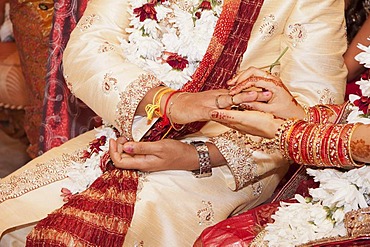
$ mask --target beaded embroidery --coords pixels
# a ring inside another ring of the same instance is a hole
[[[82,32],[88,30],[94,23],[96,21],[100,19],[100,17],[95,14],[91,14],[91,15],[85,17],[78,25],[79,28]]]
[[[335,99],[333,95],[329,89],[327,88],[326,88],[321,91],[322,90],[318,90],[317,93],[320,95],[319,104],[335,104]]]
[[[108,73],[104,75],[104,79],[102,85],[103,92],[107,94],[108,93],[112,90],[112,89],[117,90],[117,86],[116,88],[117,83],[117,79],[112,77],[111,78],[112,73]]]
[[[63,154],[60,158],[56,158],[49,161],[47,163],[37,164],[35,168],[28,170],[23,171],[20,175],[14,175],[10,177],[10,181],[5,183],[0,180],[0,203],[1,203],[9,199],[12,199],[23,195],[24,194],[41,187],[63,179],[67,177],[68,170],[71,167],[72,161],[78,162],[81,161],[79,153],[82,151],[79,151],[74,154]]]
[[[112,51],[115,49],[114,46],[107,41],[104,42],[104,43],[100,45],[98,49],[98,53],[102,53]]]
[[[214,221],[214,213],[212,203],[209,201],[202,201],[202,202],[204,206],[202,209],[198,210],[197,215],[197,216],[199,219],[199,225],[204,225],[209,226],[207,225],[212,225]]]
[[[292,40],[292,43],[295,48],[299,43],[303,43],[307,36],[307,30],[300,24],[296,23],[288,26],[288,38]]]
[[[259,29],[259,31],[262,35],[262,39],[265,40],[273,36],[278,28],[278,23],[275,19],[275,16],[272,14],[269,15],[263,18],[263,22]]]
[[[210,141],[216,145],[227,161],[227,165],[228,165],[235,179],[236,190],[240,189],[248,185],[252,181],[258,177],[256,171],[257,165],[252,156],[253,150],[249,147],[247,145],[246,139],[236,131],[231,130],[219,136],[210,139]],[[257,196],[261,193],[262,189],[262,185],[257,186],[252,186],[253,190],[253,195]]]
[[[132,139],[131,131],[134,117],[138,105],[142,99],[147,93],[150,89],[161,85],[161,81],[152,75],[145,75],[143,74],[136,80],[129,85],[124,92],[120,93],[120,100],[117,106],[117,114],[116,125],[120,133],[127,138]]]

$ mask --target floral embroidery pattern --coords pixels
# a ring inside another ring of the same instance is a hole
[[[262,39],[265,40],[273,36],[278,28],[278,23],[275,19],[275,16],[272,14],[269,15],[263,18],[263,22],[259,29],[259,31],[262,35]]]
[[[325,89],[321,91],[322,90],[318,90],[317,92],[320,96],[321,95],[319,100],[319,104],[335,104],[335,100],[333,95],[329,89],[325,88]]]
[[[102,84],[103,92],[108,93],[113,89],[117,90],[117,86],[116,88],[117,83],[117,79],[112,77],[111,76],[112,73],[109,73],[104,75],[104,79]]]
[[[124,92],[120,93],[120,101],[117,106],[117,112],[116,125],[121,135],[124,136],[130,140],[132,140],[131,132],[134,116],[136,110],[138,105],[147,92],[152,88],[156,87],[162,84],[162,82],[158,80],[155,76],[151,75],[141,75],[137,80],[133,82],[128,86]]]
[[[107,41],[106,41],[101,45],[100,45],[98,49],[98,53],[102,53],[112,51],[114,50],[114,46]]]
[[[92,14],[88,16],[82,20],[80,22],[78,25],[80,30],[83,31],[85,31],[91,27],[94,23],[96,21],[100,19],[100,17],[95,14]]]
[[[205,225],[207,226],[213,224],[214,220],[214,213],[212,204],[210,201],[206,202],[207,201],[202,201],[202,202],[204,206],[202,209],[198,210],[197,215],[197,216],[199,219],[199,225]]]
[[[296,23],[288,26],[288,38],[292,40],[292,43],[295,48],[299,43],[303,43],[307,36],[307,30],[300,24]]]
[[[5,201],[11,199],[21,196],[26,193],[57,181],[59,181],[67,177],[67,173],[71,167],[71,162],[77,162],[81,161],[80,156],[81,151],[77,151],[76,153],[72,154],[63,154],[60,158],[56,158],[49,161],[47,163],[37,164],[35,168],[33,169],[23,171],[21,174],[11,176],[9,182],[2,182],[0,179],[0,203]]]
[[[219,136],[210,139],[210,141],[216,145],[227,161],[227,163],[235,179],[236,186],[236,190],[243,188],[247,185],[252,181],[257,178],[256,169],[257,165],[252,156],[253,150],[245,144],[249,142],[245,138],[236,131],[231,130]],[[260,184],[260,186],[253,186],[253,194],[257,196],[261,193],[262,189]]]

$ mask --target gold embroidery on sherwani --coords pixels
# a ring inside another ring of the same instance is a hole
[[[259,30],[262,36],[261,36],[263,40],[267,40],[265,39],[270,38],[276,33],[276,31],[278,28],[278,23],[276,20],[274,15],[272,14],[269,15],[263,18],[263,22],[260,27]]]
[[[104,76],[104,79],[102,85],[103,92],[107,94],[113,90],[117,90],[117,79],[111,76],[112,74],[112,72],[108,73],[107,72]]]
[[[294,23],[296,24],[290,24],[288,27],[288,37],[292,42],[293,46],[296,47],[299,43],[303,43],[307,37],[307,31],[303,25],[298,23]]]
[[[113,51],[115,50],[114,45],[110,43],[107,41],[104,42],[104,43],[100,45],[98,49],[98,53],[102,53],[106,52]]]
[[[79,22],[78,26],[81,31],[84,31],[88,29],[93,25],[95,21],[99,20],[100,18],[99,16],[95,14],[90,14],[92,15],[87,16]]]
[[[197,216],[199,220],[199,225],[207,225],[205,226],[212,225],[214,222],[214,212],[212,203],[209,201],[202,201],[203,205],[203,207],[199,210],[197,212]]]
[[[120,93],[120,101],[117,107],[117,115],[116,124],[121,135],[132,140],[131,130],[135,113],[138,106],[140,102],[150,89],[154,88],[162,84],[155,76],[146,74],[148,75],[143,74],[136,80],[129,85],[124,92]]]
[[[78,151],[73,154],[63,154],[61,157],[53,159],[45,163],[37,164],[35,168],[28,170],[23,171],[21,174],[11,176],[9,182],[2,182],[0,179],[0,203],[5,201],[11,199],[21,196],[26,193],[44,186],[49,184],[63,179],[67,177],[67,174],[73,162],[81,162],[82,152]]]
[[[246,136],[239,133],[238,131],[231,130],[219,136],[210,139],[210,141],[216,145],[225,158],[230,169],[235,179],[236,186],[236,190],[240,189],[244,187],[254,181],[257,177],[256,169],[257,165],[255,161],[252,156],[253,150],[247,146],[248,141]],[[260,182],[255,181],[257,182],[252,186],[254,195],[259,195],[262,190],[262,184],[256,184]]]
[[[320,94],[319,104],[335,104],[336,101],[334,96],[330,89],[326,88],[325,89],[316,91],[319,96]]]

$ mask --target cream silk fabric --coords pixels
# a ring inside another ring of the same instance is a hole
[[[346,48],[345,27],[342,1],[332,0],[266,0],[254,27],[247,51],[239,69],[245,69],[251,66],[261,67],[271,64],[279,55],[285,47],[290,47],[275,70],[301,103],[309,104],[324,103],[339,103],[343,101],[346,72],[342,56]],[[126,237],[125,246],[134,246],[142,243],[146,246],[190,246],[203,229],[234,214],[258,205],[268,198],[287,169],[286,162],[277,154],[268,155],[256,150],[252,155],[253,160],[257,165],[257,173],[261,179],[255,183],[238,190],[235,179],[227,166],[213,169],[212,178],[195,179],[189,171],[171,171],[151,173],[141,177],[132,225]],[[89,2],[87,10],[74,31],[64,55],[64,69],[67,82],[73,93],[88,105],[108,122],[114,124],[123,133],[136,140],[140,139],[149,127],[145,118],[136,117],[132,130],[129,122],[133,121],[133,112],[117,110],[117,106],[134,110],[143,95],[134,93],[157,86],[160,82],[150,76],[141,81],[147,82],[147,88],[138,88],[137,79],[146,73],[138,67],[125,61],[119,47],[119,38],[128,38],[124,33],[128,23],[127,2],[120,0],[95,0]],[[1,232],[9,228],[37,221],[46,216],[48,212],[62,205],[60,191],[63,180],[37,189],[16,198],[0,203],[0,228]],[[78,149],[82,150],[93,139],[94,131],[90,131],[48,152],[29,163],[16,174],[67,154],[74,154]],[[208,123],[194,139],[215,138],[229,129],[215,123]],[[234,152],[222,148],[222,142],[217,142],[225,157],[234,157],[226,152]],[[229,166],[241,167],[246,164],[231,163],[239,161],[229,158]],[[119,95],[130,96],[130,100],[123,106]],[[1,181],[1,183],[11,183],[12,174]],[[208,220],[203,219],[205,211],[210,216]],[[244,147],[236,145],[240,149],[248,149]],[[67,162],[71,158],[67,158],[62,162]]]

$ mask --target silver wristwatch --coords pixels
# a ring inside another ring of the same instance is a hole
[[[201,141],[194,141],[189,144],[193,145],[195,147],[198,154],[199,164],[199,170],[193,171],[193,174],[198,178],[208,177],[212,175],[212,168],[210,159],[209,152],[208,148],[205,142]]]

